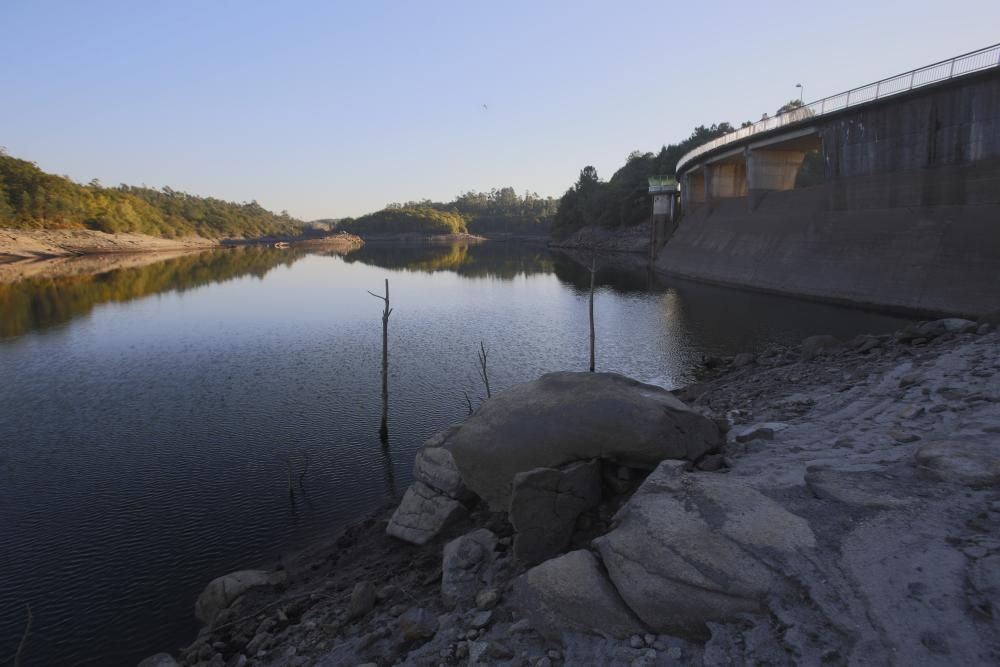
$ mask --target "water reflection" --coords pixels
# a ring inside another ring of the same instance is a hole
[[[110,302],[126,302],[162,292],[188,290],[212,283],[230,280],[248,275],[261,278],[277,266],[289,266],[306,254],[297,250],[280,250],[257,246],[189,254],[164,260],[155,254],[110,257],[127,265],[109,271],[105,264],[98,264],[100,272],[86,273],[87,263],[83,263],[83,272],[76,271],[73,264],[59,263],[46,267],[46,263],[31,263],[27,269],[38,265],[55,270],[14,282],[0,284],[0,338],[17,336],[62,324],[88,313],[97,305]],[[140,266],[128,266],[135,261],[151,261],[156,263]],[[84,258],[83,262],[94,262],[96,258]]]
[[[431,273],[442,271],[451,271],[466,277],[489,277],[509,280],[515,277],[553,272],[553,260],[547,248],[539,244],[493,243],[486,242],[478,244],[459,243],[451,244],[424,244],[418,245],[368,244],[344,257],[346,262],[357,262],[384,268]]]

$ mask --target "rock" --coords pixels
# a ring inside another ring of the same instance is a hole
[[[490,647],[489,642],[483,641],[469,642],[469,664],[472,665],[477,664],[487,656],[487,653]]]
[[[179,663],[170,655],[166,653],[158,653],[142,660],[137,667],[179,667]]]
[[[386,531],[389,535],[417,545],[424,544],[434,537],[450,524],[464,517],[466,513],[464,506],[458,501],[440,492],[420,481],[415,481],[407,490],[388,523]]]
[[[495,588],[487,588],[479,591],[476,595],[475,600],[477,608],[481,610],[488,610],[493,608],[498,604],[500,597],[499,591]]]
[[[978,324],[988,324],[996,328],[1000,328],[1000,310],[996,310],[982,315],[978,319]]]
[[[374,608],[376,601],[376,592],[372,582],[363,581],[355,584],[351,596],[347,612],[347,618],[352,620],[360,618],[364,616]]]
[[[914,461],[920,472],[932,478],[973,487],[987,487],[1000,485],[1000,446],[996,442],[969,440],[965,441],[943,440],[924,444],[915,454]]]
[[[411,641],[431,638],[437,633],[439,626],[439,622],[437,617],[426,609],[419,607],[413,607],[402,614],[399,618],[399,623],[404,639]]]
[[[535,564],[559,554],[568,547],[578,515],[598,505],[601,499],[601,478],[599,460],[571,464],[562,469],[540,468],[516,474],[513,479],[508,517],[516,532],[514,540],[514,555],[525,564]]]
[[[275,585],[284,581],[285,577],[283,572],[271,573],[261,570],[242,570],[218,577],[209,583],[196,601],[195,610],[195,615],[198,620],[206,624],[212,623],[219,612],[227,607],[238,597],[250,589],[259,586]]]
[[[988,334],[993,328],[993,325],[987,323],[983,323],[978,326],[976,331],[977,335],[981,335],[980,336]]]
[[[385,601],[394,597],[398,594],[399,590],[397,586],[389,584],[380,588],[375,595],[378,601]]]
[[[514,593],[532,626],[541,634],[550,640],[559,640],[563,632],[577,632],[622,638],[647,631],[642,624],[623,602],[613,586],[603,573],[594,555],[586,550],[577,550],[545,562],[531,569],[515,580]]]
[[[726,467],[727,465],[725,459],[722,454],[711,454],[702,458],[696,465],[697,469],[702,471],[711,472],[717,471]]]
[[[967,595],[971,605],[984,617],[994,619],[995,624],[1000,618],[1000,553],[976,560],[969,568],[967,577],[968,583]]]
[[[756,360],[756,355],[749,353],[740,353],[733,358],[732,365],[737,368],[741,368],[753,364]]]
[[[803,340],[800,347],[800,361],[808,361],[820,356],[831,354],[841,349],[843,345],[838,339],[830,335],[819,335],[809,337]]]
[[[462,477],[449,450],[443,446],[448,438],[458,430],[459,426],[453,426],[434,435],[423,444],[415,457],[413,473],[414,479],[419,481],[445,495],[455,499],[461,499],[469,494],[463,482]]]
[[[632,635],[630,638],[629,643],[632,648],[639,649],[644,648],[645,645],[643,639],[638,635]]]
[[[777,593],[785,582],[781,572],[800,551],[815,547],[815,537],[806,520],[789,512],[754,489],[727,475],[684,474],[671,466],[659,466],[615,517],[616,528],[594,541],[612,582],[629,608],[652,630],[659,633],[677,633],[698,639],[708,638],[706,622],[733,620],[743,614],[761,612],[763,596]]]
[[[863,508],[891,508],[909,505],[913,499],[900,494],[905,487],[895,480],[887,477],[877,466],[867,470],[840,470],[810,465],[804,477],[805,484],[817,497]]]
[[[925,342],[946,334],[970,333],[975,331],[978,326],[976,322],[959,318],[948,318],[932,321],[912,324],[903,329],[898,336],[900,341],[916,343],[921,339]]]
[[[492,566],[495,558],[494,551],[498,540],[490,530],[479,529],[450,541],[444,546],[442,561],[442,597],[446,607],[453,608],[459,603],[473,600],[479,590],[492,582]]]
[[[392,606],[389,610],[389,614],[394,617],[397,617],[403,614],[407,609],[406,605],[401,604],[397,604]]]
[[[640,472],[626,466],[621,466],[605,463],[602,467],[602,478],[605,484],[610,488],[612,493],[616,495],[621,495],[630,492],[636,483],[639,473]]]
[[[246,653],[252,657],[257,655],[261,650],[267,647],[274,635],[265,632],[255,635],[251,641],[246,646]]]
[[[782,422],[766,422],[738,428],[733,431],[735,441],[741,443],[748,442],[754,440],[773,440],[776,433],[785,429],[788,425]]]
[[[867,336],[863,342],[855,349],[860,353],[865,353],[881,346],[882,345],[882,341],[876,337],[872,336]]]
[[[513,387],[488,400],[449,437],[444,446],[450,450],[468,488],[487,502],[494,511],[506,511],[509,507],[511,486],[515,475],[538,468],[553,468],[567,463],[594,458],[609,459],[618,463],[648,469],[667,458],[695,460],[721,446],[723,440],[716,423],[691,410],[666,390],[611,373],[579,373],[561,372],[548,374],[535,381]]]
[[[491,623],[493,616],[493,612],[488,610],[475,613],[469,623],[471,628],[479,629],[487,627]]]
[[[915,442],[921,438],[917,435],[910,432],[899,430],[893,430],[889,432],[889,436],[898,443],[905,444]]]
[[[529,632],[533,630],[528,619],[521,619],[509,625],[508,632],[512,634],[524,632]]]

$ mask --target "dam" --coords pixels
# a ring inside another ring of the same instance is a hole
[[[698,280],[912,313],[975,316],[1000,309],[1000,48],[998,44],[809,103],[715,139],[680,158],[677,167],[681,205],[673,208],[673,189],[650,182],[655,208],[651,249],[654,270]]]

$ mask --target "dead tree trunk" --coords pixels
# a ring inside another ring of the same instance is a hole
[[[481,340],[479,353],[478,351],[479,372],[485,386],[487,398],[491,398],[491,389],[488,375],[487,360],[488,353],[482,341]]]
[[[389,293],[389,286],[388,279],[385,279],[385,295],[384,297],[368,291],[369,294],[384,301],[384,307],[382,318],[382,410],[381,422],[379,430],[379,436],[383,443],[388,441],[387,428],[388,404],[388,323],[392,310],[390,306]]]
[[[589,318],[590,336],[590,357],[589,372],[595,372],[595,336],[594,313],[594,293],[596,269],[596,251],[592,258],[590,270]]]

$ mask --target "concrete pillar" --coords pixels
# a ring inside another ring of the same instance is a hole
[[[749,190],[754,192],[765,191],[784,191],[794,189],[797,176],[806,154],[806,151],[757,149],[748,151],[746,162],[747,181]]]
[[[711,187],[709,194],[710,198],[730,198],[746,196],[747,192],[746,163],[741,156],[738,160],[721,162],[708,165],[707,169],[710,174]]]
[[[688,209],[697,204],[705,203],[706,199],[706,188],[705,177],[703,167],[684,174],[682,185],[682,205]]]

